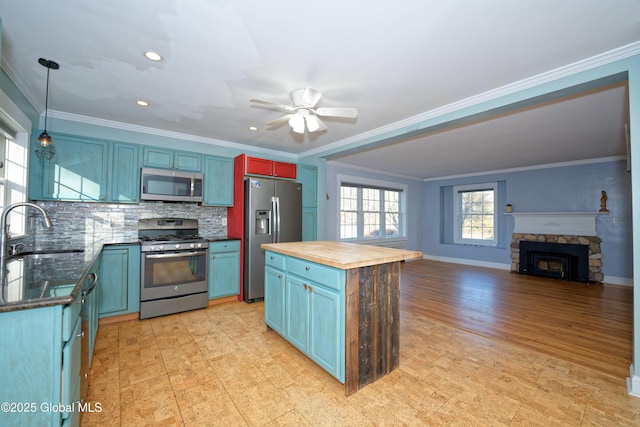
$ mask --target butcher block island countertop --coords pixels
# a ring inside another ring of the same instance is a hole
[[[309,241],[268,244],[260,245],[265,251],[265,324],[279,334],[342,383],[347,396],[376,381],[398,367],[400,362],[400,309],[399,305],[401,264],[406,260],[422,257],[422,252],[330,241]]]
[[[344,270],[418,258],[422,258],[422,253],[418,251],[404,250],[368,245],[331,241],[306,241],[304,242],[297,242],[262,244],[263,249],[276,252]]]

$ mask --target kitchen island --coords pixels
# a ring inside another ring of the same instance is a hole
[[[399,366],[399,307],[400,263],[406,260],[421,257],[421,252],[330,241],[297,242],[262,244],[265,251],[265,323],[345,385],[345,394],[349,395],[389,373]]]

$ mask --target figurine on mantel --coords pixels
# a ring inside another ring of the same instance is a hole
[[[600,201],[601,208],[600,208],[599,212],[609,212],[609,211],[606,206],[606,203],[608,198],[606,192],[607,191],[602,190],[601,194],[602,194]]]

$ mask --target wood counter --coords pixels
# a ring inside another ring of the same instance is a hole
[[[306,242],[296,242],[265,244],[260,245],[264,249],[276,252],[344,270],[405,260],[422,257],[422,253],[418,251],[402,250],[376,246],[330,241],[310,241]]]
[[[299,327],[306,315],[299,315],[299,306],[292,301],[302,301],[293,296],[306,292],[313,296],[319,286],[328,284],[328,278],[335,277],[328,290],[334,289],[336,293],[335,302],[340,301],[337,320],[325,316],[321,321],[323,325],[338,324],[333,340],[337,340],[339,361],[344,367],[344,379],[335,374],[341,369],[328,369],[329,373],[345,384],[346,396],[384,376],[399,366],[399,346],[400,325],[399,304],[400,266],[402,261],[422,257],[421,252],[330,241],[310,241],[260,245],[267,251],[267,269],[277,268],[282,274],[270,275],[284,281],[281,285],[275,280],[265,284],[265,323],[314,360],[313,350],[308,350],[298,341]],[[327,342],[326,329],[322,337],[313,337],[313,322],[318,313],[309,313],[311,341],[318,338],[319,349],[331,347],[331,337]],[[335,269],[336,275],[327,274],[327,267]],[[283,255],[286,260],[278,261],[275,253]],[[310,263],[320,264],[322,270]]]

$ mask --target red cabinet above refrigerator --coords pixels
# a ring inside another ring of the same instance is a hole
[[[246,156],[245,161],[245,173],[251,175],[259,175],[290,179],[296,179],[296,164],[291,163],[274,161],[255,157]]]

